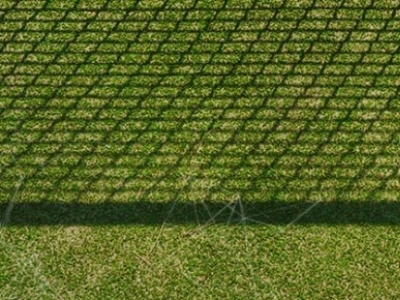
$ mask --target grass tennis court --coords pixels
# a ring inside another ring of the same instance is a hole
[[[400,145],[400,6],[397,1],[265,0],[131,0],[60,0],[30,1],[0,0],[0,287],[0,299],[397,299],[400,295],[398,249],[400,245],[399,163]]]

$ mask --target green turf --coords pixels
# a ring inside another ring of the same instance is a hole
[[[297,227],[283,232],[281,227],[221,226],[188,235],[182,234],[192,228],[177,226],[165,227],[158,239],[160,227],[139,226],[135,227],[72,227],[9,229],[1,236],[13,246],[4,248],[1,259],[8,266],[2,268],[1,294],[12,299],[99,299],[124,299],[128,298],[147,299],[288,299],[394,299],[398,296],[399,265],[396,261],[399,244],[399,234],[397,228],[344,226],[328,227],[315,226]]]
[[[26,1],[2,0],[0,6],[0,208],[3,216],[0,231],[0,299],[397,299],[399,295],[396,252],[398,247],[400,216],[399,193],[400,63],[399,44],[400,8],[397,1],[265,0],[184,0],[117,1],[113,0]]]

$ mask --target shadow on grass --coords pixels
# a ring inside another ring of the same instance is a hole
[[[193,224],[213,221],[220,223],[239,224],[245,222],[249,224],[281,225],[293,223],[305,225],[311,224],[342,225],[350,224],[371,225],[400,225],[400,202],[342,202],[338,201],[332,202],[298,202],[294,203],[271,201],[259,203],[234,203],[230,204],[218,203],[183,203],[177,202],[162,203],[146,202],[89,204],[79,203],[15,203],[9,219],[7,225],[14,226],[74,225],[90,225],[94,226],[107,225],[141,224],[146,225],[158,225],[164,222],[171,224]],[[0,208],[3,214],[7,209],[7,203],[1,203]]]

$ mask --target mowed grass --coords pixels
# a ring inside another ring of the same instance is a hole
[[[399,169],[400,66],[399,41],[400,14],[396,1],[258,1],[191,1],[71,1],[11,1],[0,1],[0,207],[2,211],[0,236],[0,299],[397,299],[400,295],[397,254],[400,240]]]
[[[228,299],[283,299],[287,298],[300,299],[349,299],[374,298],[390,299],[398,296],[399,264],[396,260],[399,244],[398,228],[367,226],[346,226],[324,227],[318,226],[294,227],[284,232],[275,226],[216,226],[189,236],[181,235],[189,226],[177,226],[165,227],[160,236],[160,227],[143,226],[85,227],[78,226],[64,227],[37,227],[9,228],[3,232],[2,237],[9,245],[2,245],[2,296],[11,299],[97,299],[102,297],[109,299],[141,298],[146,299],[213,299],[217,298]]]

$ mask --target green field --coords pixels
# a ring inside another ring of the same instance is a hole
[[[400,6],[397,1],[270,0],[37,0],[0,0],[0,299],[399,299],[400,191]]]

